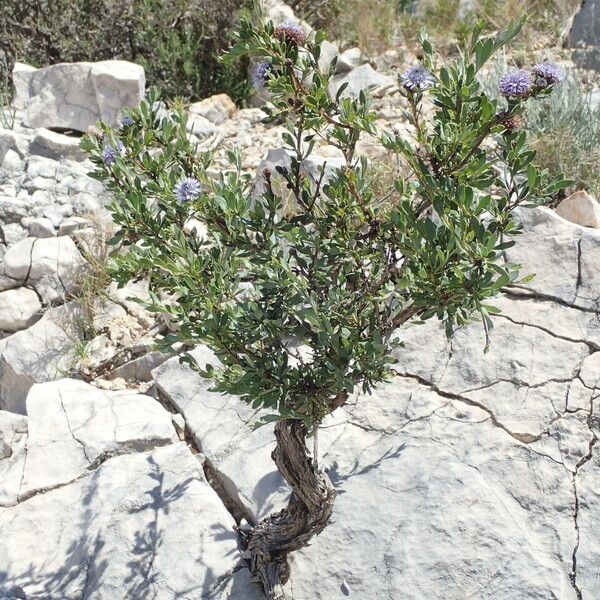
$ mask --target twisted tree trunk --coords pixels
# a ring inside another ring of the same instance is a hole
[[[330,519],[336,494],[329,477],[315,465],[306,445],[306,428],[301,421],[288,419],[277,423],[275,430],[277,444],[272,457],[280,472],[292,489],[292,493],[287,507],[261,521],[252,531],[249,538],[250,568],[254,579],[260,582],[269,600],[283,600],[285,596],[282,585],[287,582],[290,573],[287,558],[290,552],[306,546],[311,538],[322,531]]]

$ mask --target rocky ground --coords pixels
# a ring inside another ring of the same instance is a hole
[[[173,357],[153,351],[153,340],[167,329],[128,297],[145,293],[142,285],[122,289],[87,286],[110,227],[102,187],[86,175],[90,167],[78,147],[80,132],[100,117],[115,122],[121,107],[137,103],[144,89],[143,72],[129,64],[114,62],[35,70],[18,64],[16,126],[0,133],[0,598],[75,600],[115,598],[148,599],[258,600],[264,596],[250,581],[235,528],[281,507],[289,494],[269,457],[274,444],[272,427],[250,428],[258,416],[235,398],[208,392],[210,384]],[[325,423],[320,432],[321,460],[339,493],[332,522],[310,547],[294,555],[288,591],[295,600],[349,598],[363,599],[596,600],[600,581],[600,291],[600,210],[595,199],[581,193],[556,208],[525,209],[520,215],[526,229],[506,258],[538,276],[527,286],[510,288],[496,303],[503,311],[496,317],[490,353],[483,354],[483,330],[477,323],[459,331],[449,343],[436,321],[403,329],[395,378],[369,396],[357,395]],[[241,146],[247,171],[285,161],[278,128],[263,125],[261,108],[236,109],[228,98],[220,95],[189,107],[191,132],[201,147],[215,150],[215,170],[223,166],[228,148]],[[393,80],[361,62],[357,52],[348,51],[335,82],[350,81],[350,93],[369,86],[375,94],[379,128],[401,123],[401,111]],[[336,154],[321,146],[313,161],[336,165]],[[359,151],[373,160],[381,150],[365,139]],[[205,362],[212,356],[201,346],[193,351]],[[286,8],[279,6],[275,21],[290,17]]]

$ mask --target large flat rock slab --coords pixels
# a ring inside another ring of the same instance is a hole
[[[70,371],[75,363],[75,350],[80,332],[70,304],[47,311],[43,318],[30,327],[0,340],[0,409],[18,413],[26,414],[26,397],[32,385],[61,378]]]
[[[111,458],[76,482],[33,497],[13,507],[0,510],[0,594],[49,600],[112,600],[116,598],[170,600],[185,598],[203,599],[252,598],[252,587],[247,596],[229,594],[235,587],[231,577],[238,561],[234,522],[204,477],[201,465],[182,442],[154,450]]]
[[[485,600],[577,599],[570,578],[575,541],[573,475],[561,464],[532,450],[497,427],[483,410],[436,394],[432,389],[408,380],[396,380],[378,392],[382,401],[390,390],[387,412],[382,402],[361,398],[333,446],[326,451],[323,460],[338,492],[332,522],[310,546],[295,555],[289,587],[295,598],[323,599],[350,597],[372,600],[383,598],[434,598],[460,600],[470,597]],[[371,416],[384,407],[386,427],[382,428],[382,417]]]
[[[189,365],[180,362],[177,356],[157,367],[152,373],[158,389],[177,409],[184,417],[187,425],[198,446],[219,474],[230,495],[254,518],[259,518],[282,506],[289,495],[289,490],[278,473],[270,457],[274,444],[273,425],[267,425],[253,431],[252,426],[260,419],[260,413],[235,397],[208,391],[212,382],[199,376]],[[207,363],[217,364],[215,356],[208,348],[200,346],[191,353],[203,368]]]
[[[62,63],[39,69],[19,70],[15,107],[24,109],[24,124],[29,127],[62,128],[84,131],[99,119],[115,126],[123,108],[137,106],[143,97],[145,86],[145,77],[143,68],[133,63],[117,60],[96,62]]]
[[[63,485],[79,477],[111,456],[150,449],[179,441],[169,414],[154,398],[127,391],[106,391],[98,389],[82,381],[71,379],[61,379],[56,381],[33,385],[27,397],[28,431],[27,453],[18,499],[26,498],[40,491]]]
[[[523,275],[533,273],[536,277],[525,287],[538,295],[555,299],[568,305],[598,312],[600,308],[600,273],[597,267],[600,257],[600,230],[579,226],[564,219],[551,209],[544,207],[517,210],[517,216],[524,224],[524,234],[515,237],[516,245],[506,251],[507,260],[523,265]]]
[[[457,395],[477,403],[491,411],[500,424],[525,441],[531,441],[541,435],[555,418],[564,411],[568,392],[590,350],[586,343],[566,340],[538,327],[512,321],[507,318],[497,317],[492,335],[492,343],[488,353],[484,353],[484,334],[480,323],[474,323],[457,331],[451,340],[447,340],[443,328],[434,320],[398,332],[404,346],[394,351],[398,362],[395,368],[401,374],[414,377],[433,386],[441,392]],[[501,304],[510,311],[511,302],[506,299]]]

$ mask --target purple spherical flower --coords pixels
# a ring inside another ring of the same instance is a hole
[[[117,156],[117,151],[110,144],[106,144],[103,149],[101,155],[102,159],[105,164],[110,165],[114,162]]]
[[[128,115],[124,115],[121,120],[121,124],[124,126],[129,126],[133,124],[134,123],[134,119],[130,116]]]
[[[537,76],[538,80],[540,80],[544,87],[553,84],[557,84],[561,82],[564,76],[563,70],[555,64],[551,63],[537,63],[532,70],[533,74]]]
[[[524,69],[519,69],[517,70],[509,71],[504,74],[499,81],[499,90],[502,95],[506,97],[520,97],[525,96],[532,90],[532,80],[531,73]]]
[[[274,37],[282,41],[285,41],[300,45],[306,40],[306,33],[302,27],[298,24],[290,21],[285,21],[276,26],[274,30]]]
[[[251,71],[251,76],[252,82],[255,87],[259,89],[264,87],[268,80],[272,67],[271,63],[265,60],[261,60],[254,65]]]
[[[423,65],[419,65],[408,68],[401,76],[400,79],[402,86],[412,91],[419,90],[423,90],[428,88],[434,84],[435,80],[432,74]]]
[[[199,181],[192,177],[186,177],[177,183],[174,188],[175,195],[179,201],[183,202],[191,200],[197,197],[201,191],[201,187]]]

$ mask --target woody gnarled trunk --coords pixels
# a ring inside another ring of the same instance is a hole
[[[276,445],[272,457],[279,471],[293,490],[286,508],[264,519],[256,525],[249,535],[248,548],[250,556],[250,569],[254,579],[261,583],[268,600],[283,600],[285,596],[283,588],[289,577],[288,555],[293,551],[306,546],[312,537],[320,533],[326,526],[332,513],[336,493],[328,476],[316,465],[307,448],[306,441],[307,429],[300,420],[286,419],[277,423],[275,427]]]

